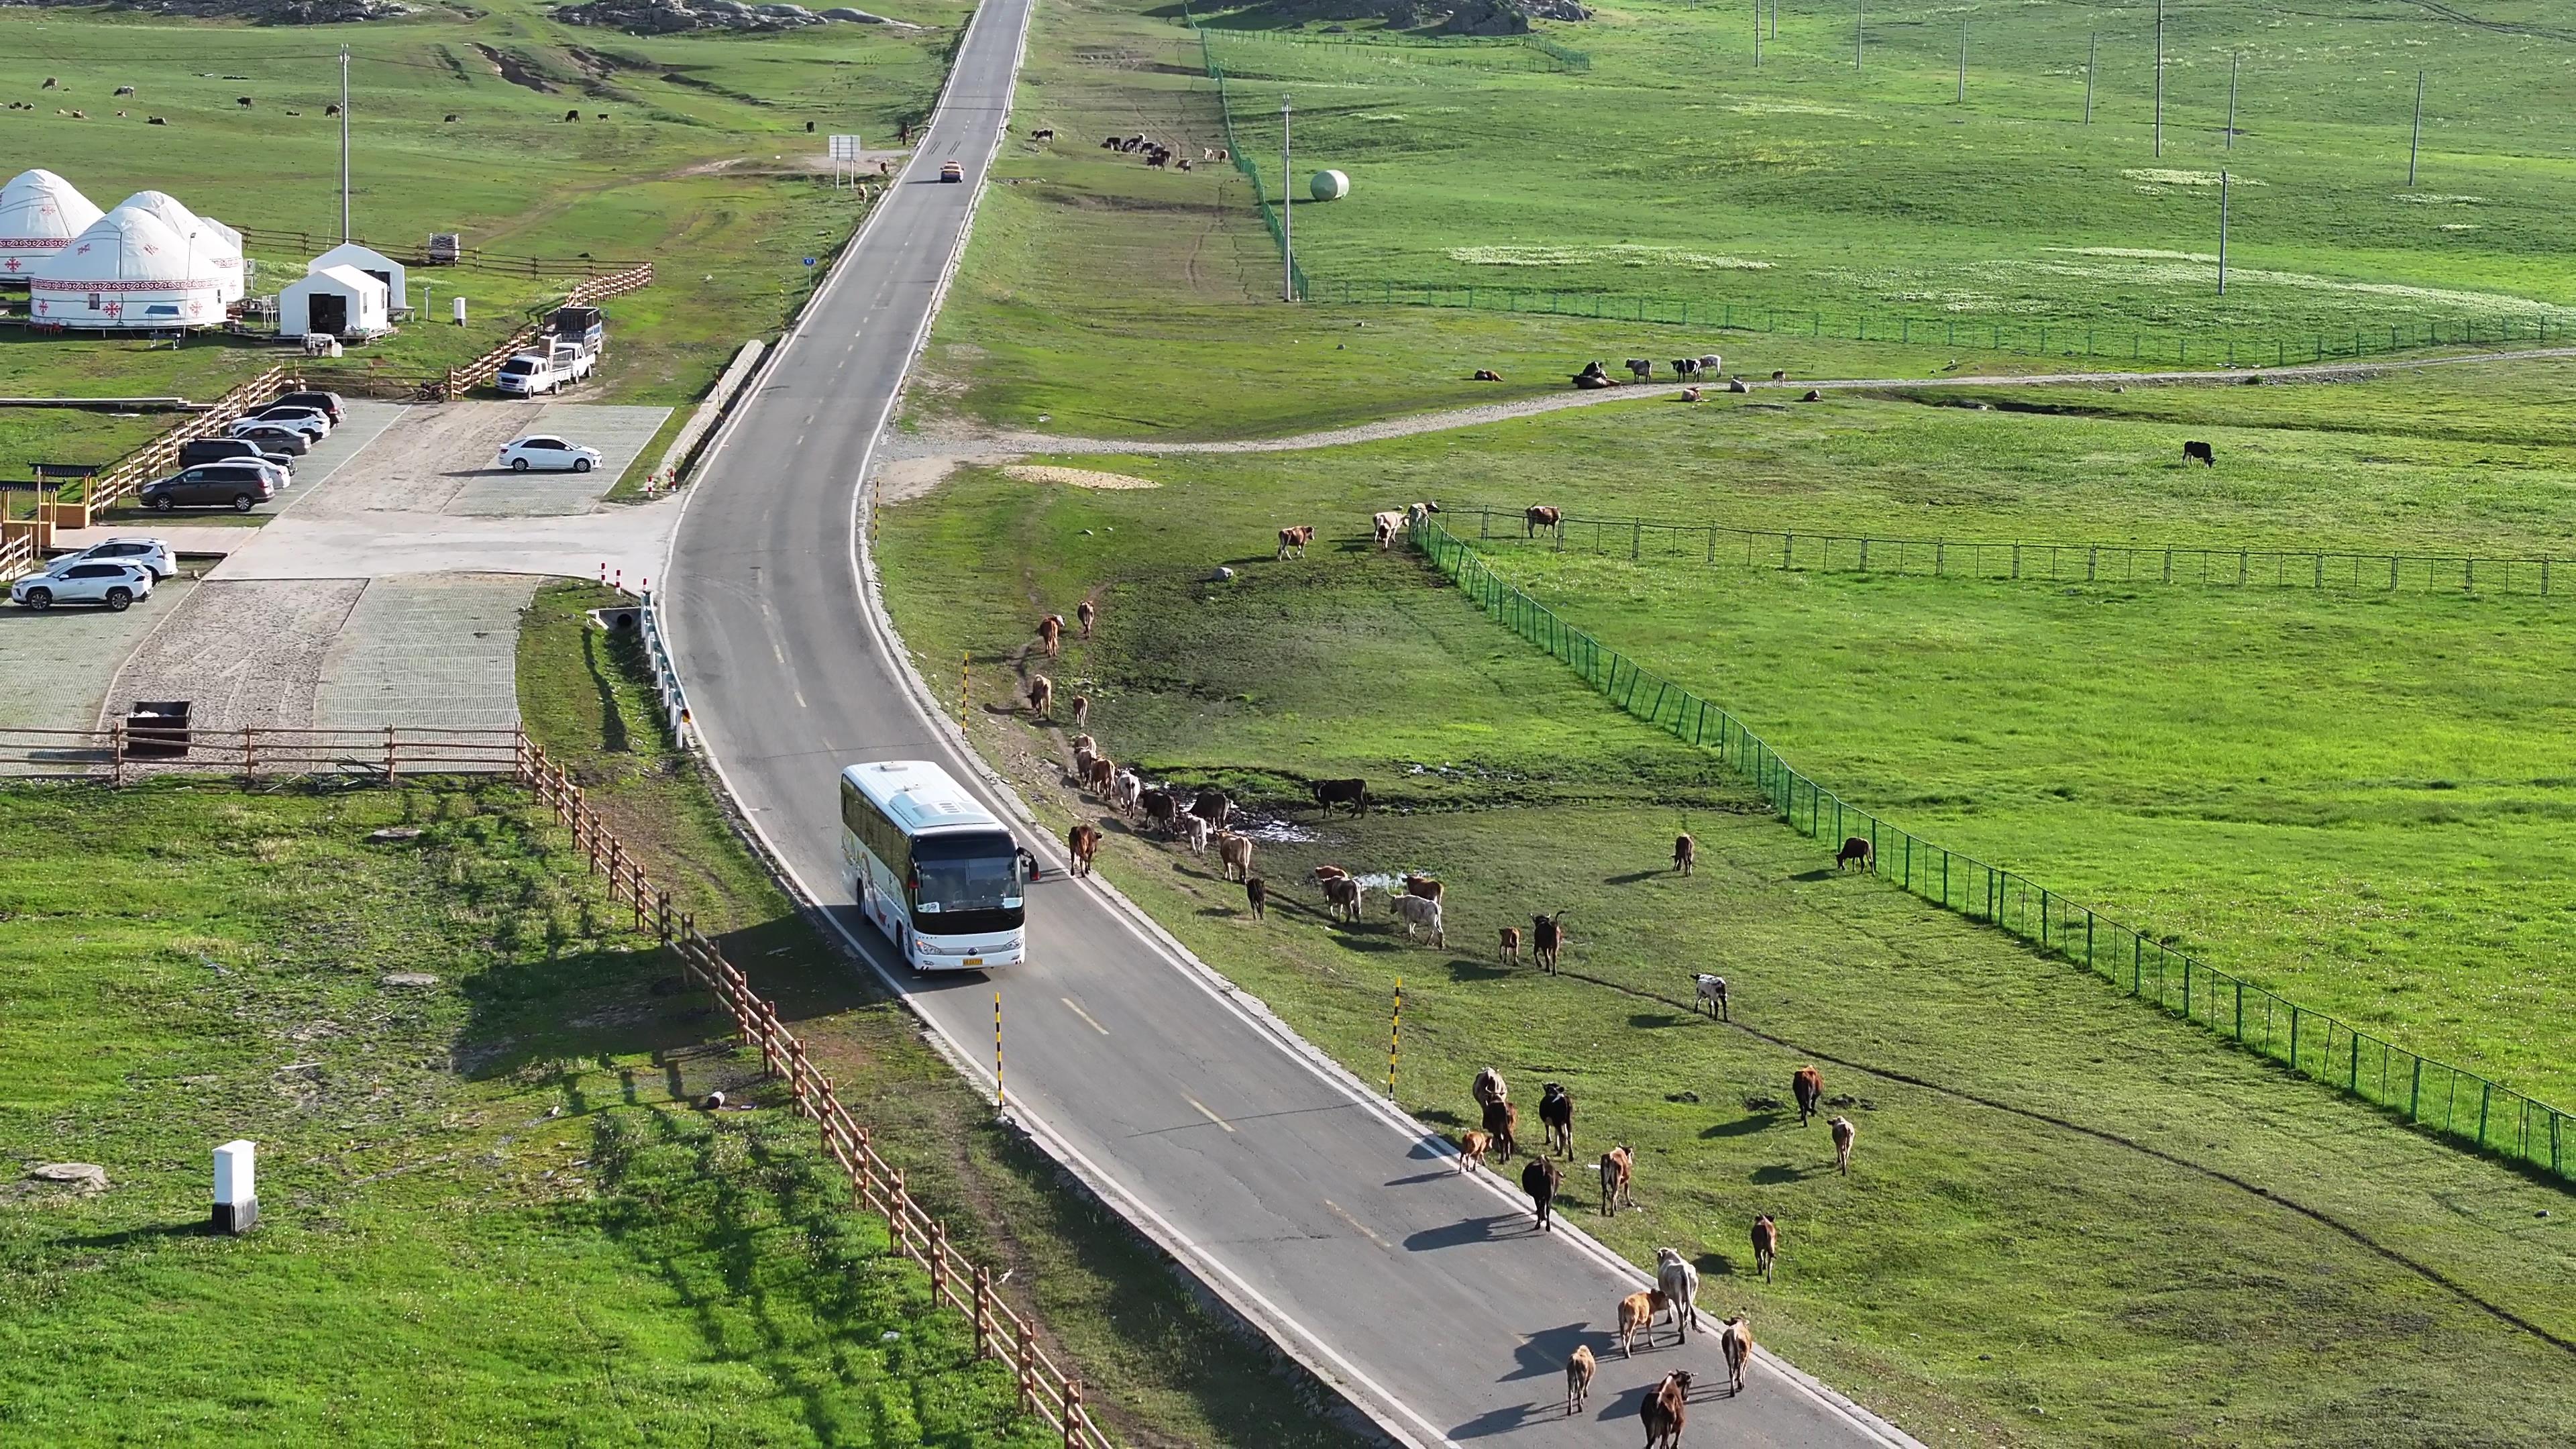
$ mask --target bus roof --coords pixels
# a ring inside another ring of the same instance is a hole
[[[1001,823],[936,763],[924,761],[877,761],[847,766],[842,778],[869,798],[910,833],[916,835],[960,829],[1001,829]]]

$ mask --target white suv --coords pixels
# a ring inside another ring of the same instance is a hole
[[[58,573],[76,564],[99,562],[117,562],[131,564],[146,570],[158,581],[174,577],[178,570],[174,553],[164,540],[149,538],[115,538],[51,560],[43,572]]]
[[[498,464],[523,473],[532,469],[565,470],[581,473],[590,472],[602,462],[604,456],[599,450],[550,436],[530,436],[508,443],[499,455]]]
[[[149,571],[135,564],[105,561],[75,564],[64,570],[21,578],[11,585],[11,601],[32,610],[44,611],[57,603],[95,603],[120,612],[136,600],[150,597],[154,580]]]

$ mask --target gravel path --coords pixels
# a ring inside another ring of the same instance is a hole
[[[1361,444],[1606,404],[1675,398],[1683,384],[1674,382],[1565,393],[1414,415],[1281,438],[1190,442],[1091,439],[1030,433],[897,436],[880,454],[890,460],[939,459],[957,462],[999,461],[1034,454],[1109,454],[1150,455],[1290,452]],[[2576,348],[2553,348],[2371,363],[2335,363],[2180,372],[2083,372],[1917,378],[1746,380],[1754,394],[1998,386],[2245,384],[2252,377],[2283,381],[2359,379],[2395,371],[2576,357]],[[1728,396],[1721,385],[1703,390],[1713,399]]]
[[[363,579],[201,583],[133,651],[117,672],[97,721],[98,728],[123,715],[136,699],[186,699],[192,701],[193,723],[197,728],[310,727],[324,661],[350,611],[367,586]]]

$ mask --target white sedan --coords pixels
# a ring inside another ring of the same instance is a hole
[[[154,581],[149,570],[132,563],[99,561],[76,564],[63,570],[20,578],[11,585],[11,602],[41,612],[59,603],[97,603],[117,612],[152,593]]]
[[[254,431],[270,428],[284,428],[303,433],[309,440],[318,441],[332,430],[327,417],[317,411],[308,411],[300,413],[256,416],[239,419],[228,426],[226,435],[237,438],[246,437]]]
[[[502,450],[497,461],[499,465],[521,472],[532,470],[567,470],[579,473],[589,472],[603,462],[603,455],[599,450],[551,436],[531,436],[512,441]]]

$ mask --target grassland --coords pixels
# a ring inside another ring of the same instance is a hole
[[[1307,560],[1275,565],[1258,541],[1276,516],[1355,519],[1390,495],[1383,471],[1301,456],[1258,465],[1085,460],[1162,479],[1162,489],[1106,492],[1032,485],[978,470],[884,514],[879,547],[906,642],[926,657],[1001,660],[1022,644],[1009,622],[1099,588],[1104,630],[1054,671],[1090,695],[1104,746],[1164,778],[1221,781],[1308,829],[1299,780],[1365,774],[1386,808],[1262,850],[1268,878],[1293,881],[1314,861],[1434,870],[1449,882],[1451,950],[1403,949],[1381,917],[1337,929],[1299,892],[1257,927],[1207,869],[1114,828],[1104,870],[1209,960],[1359,1071],[1382,1071],[1386,1006],[1399,973],[1408,991],[1400,1100],[1432,1121],[1458,1124],[1467,1076],[1487,1062],[1572,1086],[1581,1146],[1637,1142],[1645,1212],[1601,1226],[1632,1257],[1667,1242],[1697,1254],[1721,1307],[1748,1306],[1773,1345],[1920,1435],[2015,1443],[2551,1443],[2576,1428],[2563,1345],[2576,1327],[2576,1246],[2565,1237],[2564,1193],[2412,1133],[2002,940],[1857,877],[1837,877],[1702,755],[1613,713],[1564,672],[1483,619],[1409,557],[1377,554],[1336,528]],[[1760,1104],[1802,1060],[1818,1060],[1862,1126],[1862,1161],[1851,1180],[1832,1177],[1822,1134]],[[1572,971],[1554,979],[1493,964],[1493,930],[1541,907],[1574,911]],[[1792,1265],[1777,1285],[1747,1276],[1744,1225],[1765,1210],[1782,1215]],[[1691,971],[1720,970],[1736,984],[1736,1029],[1690,1018]],[[968,709],[988,754],[1050,748],[998,714]],[[1672,831],[1686,824],[1701,839],[1701,873],[1683,882],[1662,869]],[[1009,669],[986,668],[977,706],[1001,703]],[[1095,814],[1087,802],[1041,792],[1057,819]],[[2391,1355],[2408,1364],[2406,1393],[2385,1391]],[[1241,571],[1230,587],[1201,582],[1214,562]]]
[[[424,375],[476,355],[583,274],[583,262],[655,261],[661,281],[615,302],[602,393],[614,401],[679,402],[700,393],[743,337],[776,330],[815,279],[804,258],[829,253],[855,226],[857,204],[820,174],[820,132],[855,131],[875,143],[926,111],[966,6],[927,0],[893,10],[926,30],[836,24],[778,35],[640,38],[556,24],[535,4],[503,3],[470,19],[444,10],[401,22],[329,27],[257,27],[86,11],[14,11],[0,18],[0,93],[45,102],[0,126],[10,172],[38,164],[61,173],[103,207],[147,186],[170,191],[193,209],[248,230],[269,292],[338,237],[338,127],[323,111],[338,95],[337,47],[352,48],[355,235],[409,252],[434,231],[462,231],[469,247],[546,264],[413,271],[415,294],[430,286],[435,314],[354,355],[402,375]],[[87,339],[14,339],[0,351],[0,392],[210,394],[274,355],[233,341],[200,338],[174,350]],[[451,296],[467,297],[471,326],[447,326],[444,310]],[[146,131],[147,112],[170,123]]]
[[[1152,1449],[1207,1445],[1339,1449],[1355,1441],[1317,1412],[1319,1392],[1303,1375],[1280,1372],[1270,1350],[1211,1319],[1169,1263],[1016,1134],[996,1125],[988,1105],[923,1041],[918,1022],[818,937],[731,832],[692,756],[671,749],[635,650],[585,626],[583,612],[614,597],[590,585],[558,584],[541,591],[521,633],[521,703],[531,731],[584,782],[587,797],[772,1001],[835,1082],[840,1098],[876,1131],[875,1146],[908,1172],[907,1186],[947,1222],[961,1250],[1008,1273],[1060,1355],[1083,1378],[1090,1403],[1122,1442]]]

